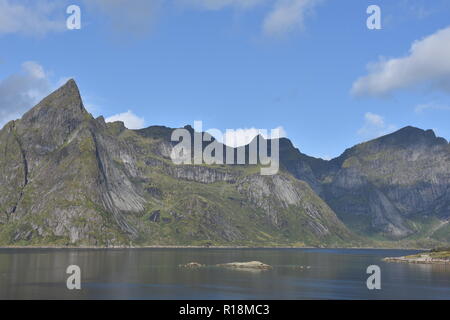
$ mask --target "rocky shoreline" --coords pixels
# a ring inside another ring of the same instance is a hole
[[[382,260],[388,262],[399,262],[403,263],[424,264],[446,264],[450,265],[450,252],[431,252],[429,253],[422,253],[414,255],[409,256],[395,257],[387,257]]]
[[[331,246],[296,246],[282,245],[278,246],[274,245],[273,246],[231,245],[207,245],[209,246],[201,245],[146,245],[142,246],[136,245],[126,246],[128,245],[104,246],[88,246],[84,245],[80,246],[70,245],[66,246],[62,245],[32,245],[28,246],[20,245],[0,245],[0,249],[96,249],[100,250],[105,249],[351,249],[360,250],[360,249],[371,250],[430,250],[426,248],[416,247],[397,247],[381,246],[377,247],[369,246],[351,246],[347,247],[339,246],[335,247]]]

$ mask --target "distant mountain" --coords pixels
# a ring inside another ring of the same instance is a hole
[[[450,229],[447,223],[450,217],[450,144],[445,139],[436,137],[432,130],[425,131],[414,127],[406,127],[396,132],[358,145],[347,150],[340,156],[330,161],[312,158],[291,149],[289,160],[285,161],[286,168],[297,178],[308,182],[319,196],[325,200],[343,222],[352,230],[362,235],[395,240],[407,237],[450,241]]]
[[[261,176],[258,165],[175,165],[169,157],[174,144],[170,139],[173,129],[159,126],[138,130],[128,130],[122,122],[108,123],[101,117],[94,119],[85,109],[75,82],[70,80],[18,120],[9,122],[0,132],[0,245],[195,245],[306,246],[367,246],[380,244],[427,245],[450,242],[450,230],[447,224],[450,214],[450,145],[446,140],[436,137],[433,132],[408,127],[390,135],[358,145],[346,151],[339,157],[330,161],[313,158],[299,152],[288,139],[280,139],[281,171],[275,176]]]

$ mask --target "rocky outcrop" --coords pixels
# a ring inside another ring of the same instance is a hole
[[[305,231],[311,233],[320,238],[332,234],[336,234],[335,229],[340,229],[342,238],[349,237],[350,233],[324,201],[318,197],[310,187],[304,182],[296,180],[291,177],[281,174],[270,176],[263,176],[256,174],[244,178],[239,180],[238,189],[254,206],[264,210],[268,222],[275,227],[280,228],[291,226],[296,229]],[[300,218],[300,213],[303,218],[296,221],[299,225],[296,226],[292,218],[288,213],[291,209],[299,214],[294,218]]]
[[[222,264],[216,265],[220,267],[239,269],[248,269],[267,270],[271,270],[272,266],[263,263],[258,261],[252,261],[248,262],[235,262]]]
[[[200,268],[205,266],[197,262],[190,262],[190,263],[179,265],[180,268],[182,268],[195,269]]]
[[[198,182],[202,183],[209,184],[220,181],[223,181],[232,183],[236,181],[237,174],[232,172],[201,166],[191,165],[180,165],[176,166],[166,166],[166,172],[172,176],[177,179],[181,179]]]
[[[390,262],[400,262],[404,263],[423,264],[450,264],[450,251],[440,252],[423,253],[414,255],[398,257],[388,257],[383,259],[383,261]]]

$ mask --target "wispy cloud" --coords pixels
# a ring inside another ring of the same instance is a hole
[[[419,114],[425,112],[423,111],[431,110],[450,111],[450,105],[447,105],[434,102],[428,102],[430,103],[420,104],[415,107],[415,112]]]
[[[358,131],[359,136],[366,140],[376,138],[381,136],[393,132],[398,128],[392,124],[387,124],[384,118],[380,115],[368,112],[364,115],[364,123],[362,127]]]
[[[19,118],[22,114],[32,107],[48,94],[49,94],[53,87],[49,79],[49,75],[40,64],[30,61],[22,63],[21,71],[11,75],[0,81],[0,126],[2,126],[9,121]]]
[[[106,122],[111,122],[120,121],[124,122],[125,127],[129,129],[140,129],[144,127],[145,123],[145,119],[140,117],[135,114],[130,110],[126,112],[122,113],[111,116],[105,119]]]
[[[271,6],[262,23],[262,31],[264,35],[274,37],[282,36],[294,31],[301,30],[304,26],[306,17],[313,12],[314,7],[315,7],[324,0],[176,0],[181,4],[193,6],[205,10],[219,10],[227,8],[233,8],[239,10],[247,10],[252,9],[262,4]]]
[[[359,96],[365,95],[374,96],[381,96],[389,94],[396,90],[410,88],[420,85],[428,85],[435,89],[450,93],[450,27],[447,27],[421,40],[416,41],[412,44],[409,55],[407,57],[384,60],[369,65],[369,74],[359,79],[353,84],[352,93]]]
[[[49,33],[67,31],[66,22],[67,16],[66,11],[66,7],[72,3],[68,0],[51,1],[47,0],[36,1],[34,0],[0,0],[0,34],[12,34],[12,33],[37,36],[42,36]],[[83,0],[81,8],[93,13],[97,17],[103,17],[108,24],[108,29],[115,33],[122,33],[128,35],[139,35],[146,34],[150,29],[157,16],[159,8],[164,0]]]
[[[273,10],[266,17],[263,24],[263,30],[266,35],[273,36],[280,36],[296,30],[301,30],[304,26],[304,22],[306,18],[312,11],[322,0],[279,0],[275,2]]]
[[[165,7],[178,4],[204,10],[215,11],[230,8],[237,10],[249,10],[263,5],[270,8],[266,13],[266,17],[261,23],[262,32],[268,36],[279,36],[303,28],[305,20],[315,6],[324,0],[173,0],[169,1],[159,0],[82,0],[82,10],[101,18],[109,24],[107,28],[115,34],[132,35],[142,36],[146,34],[151,30],[154,23],[158,18]],[[52,32],[61,32],[66,30],[66,21],[67,17],[65,8],[72,3],[68,0],[53,1],[47,0],[38,1],[26,0],[0,0],[0,35],[13,33],[42,36]]]
[[[19,1],[15,0],[0,0],[0,35],[5,34],[21,34],[31,36],[43,36],[51,32],[60,32],[66,29],[64,12],[64,2],[48,1],[35,1],[23,0]]]

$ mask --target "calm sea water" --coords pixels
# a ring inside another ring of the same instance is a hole
[[[0,299],[450,299],[450,266],[386,263],[380,260],[387,256],[400,256],[416,252],[408,250],[325,249],[110,249],[104,250],[70,249],[0,249]],[[272,265],[274,270],[260,271],[228,270],[223,268],[213,267],[192,270],[177,267],[178,265],[194,261],[209,265],[231,262],[256,260]],[[70,265],[77,265],[81,268],[82,290],[68,290],[66,286],[66,268]],[[369,291],[366,286],[366,268],[373,264],[381,266],[381,290]]]

